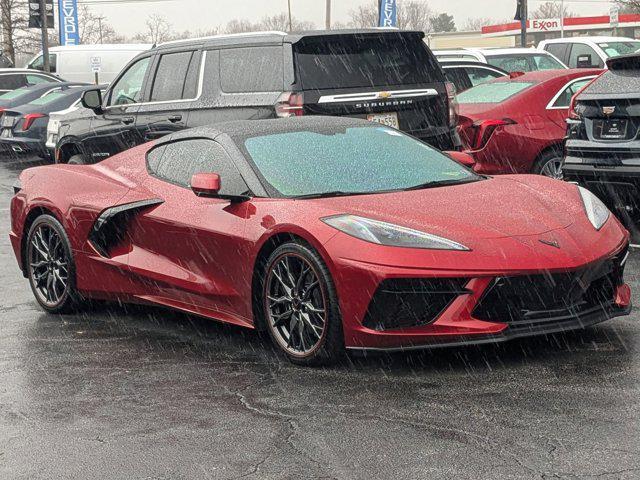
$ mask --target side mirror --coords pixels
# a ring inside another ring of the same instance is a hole
[[[576,66],[578,68],[591,68],[593,67],[591,54],[582,54],[584,55],[580,55],[577,57]]]
[[[475,161],[471,155],[467,153],[458,151],[446,151],[444,153],[454,160],[460,164],[465,166],[471,168],[475,165]]]
[[[221,186],[221,180],[219,175],[215,173],[197,173],[192,176],[190,183],[192,191],[199,197],[218,197]]]
[[[86,90],[83,94],[81,99],[81,103],[84,107],[92,110],[97,113],[102,112],[102,95],[100,89],[93,89],[91,90]]]

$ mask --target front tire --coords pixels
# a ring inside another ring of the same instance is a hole
[[[287,357],[291,362],[301,365],[318,365],[330,363],[338,359],[344,352],[344,342],[342,324],[335,287],[329,271],[320,256],[308,246],[293,241],[280,246],[272,253],[267,261],[262,283],[263,316],[270,336],[274,343]]]
[[[72,311],[80,297],[75,289],[75,266],[69,240],[63,227],[57,219],[50,215],[45,214],[38,217],[30,227],[27,237],[25,257],[27,276],[34,295],[40,306],[49,313],[64,313]]]

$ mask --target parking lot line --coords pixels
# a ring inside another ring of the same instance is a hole
[[[630,247],[633,248],[640,248],[640,244],[630,244]]]

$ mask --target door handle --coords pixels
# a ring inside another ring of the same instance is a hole
[[[173,123],[174,123],[178,122],[182,120],[182,115],[178,114],[177,115],[173,115],[168,117],[168,120]]]
[[[127,125],[132,123],[136,120],[135,119],[134,117],[123,117],[121,121],[122,123]]]

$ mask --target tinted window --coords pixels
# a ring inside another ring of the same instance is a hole
[[[622,42],[613,42],[599,43],[598,45],[605,53],[609,57],[613,57],[628,54],[634,53],[640,50],[640,41],[624,41]]]
[[[6,75],[0,75],[0,90],[12,90],[16,89],[25,85],[25,79],[24,75],[10,74]]]
[[[55,82],[55,79],[46,76],[40,75],[31,74],[27,74],[26,77],[26,81],[28,85],[33,85],[41,83],[50,83]]]
[[[578,64],[578,58],[582,56],[583,57],[587,55],[591,56],[591,66],[601,68],[604,66],[604,62],[600,58],[593,48],[588,45],[580,43],[575,43],[571,45],[571,50],[569,58],[569,68],[577,68]]]
[[[222,91],[229,93],[258,92],[275,92],[283,90],[283,59],[281,47],[247,47],[241,48],[221,49],[220,54],[220,75]]]
[[[514,54],[512,55],[486,56],[487,62],[492,65],[500,68],[508,72],[521,71],[525,72],[541,70],[560,69],[565,69],[564,65],[554,58],[548,55],[540,54]]]
[[[458,67],[454,68],[444,68],[445,75],[448,81],[452,82],[456,88],[456,91],[459,92],[463,91],[471,87],[472,85],[471,81],[467,72],[464,67]]]
[[[154,79],[151,95],[151,101],[163,101],[185,99],[185,83],[187,74],[193,53],[192,51],[161,55]]]
[[[29,101],[29,105],[46,105],[63,98],[67,96],[67,93],[55,92],[51,92],[43,96],[30,102]]]
[[[131,65],[127,71],[116,81],[111,90],[109,105],[123,105],[140,102],[142,99],[142,91],[144,79],[148,68],[151,57],[146,57]]]
[[[230,158],[220,144],[208,139],[193,139],[173,142],[152,150],[147,154],[147,163],[149,172],[162,179],[183,187],[189,187],[192,175],[196,173],[218,173],[221,178],[221,194],[241,194],[247,192],[247,187]]]
[[[553,43],[547,44],[544,48],[545,50],[559,58],[561,60],[566,60],[565,57],[567,47],[567,43]]]
[[[29,89],[25,87],[23,87],[18,89],[7,92],[0,96],[1,101],[2,100],[11,100],[19,97],[28,93],[29,93]]]
[[[287,196],[294,196],[336,191],[349,192],[374,192],[409,188],[429,182],[476,180],[477,176],[440,152],[417,140],[391,128],[381,126],[347,128],[341,131],[319,129],[271,134],[240,139],[238,143],[242,146],[268,184],[281,194]]]
[[[304,89],[317,89],[383,86],[429,83],[436,81],[443,81],[441,70],[435,59],[428,50],[422,39],[417,35],[386,35],[359,35],[320,37],[307,37],[296,43],[294,49],[298,79]]]
[[[534,85],[532,82],[501,82],[484,83],[463,92],[457,96],[458,103],[500,103]]]
[[[582,79],[575,81],[565,88],[555,102],[554,101],[553,107],[560,108],[569,108],[570,103],[573,96],[585,85],[592,79],[590,77],[586,79]]]

